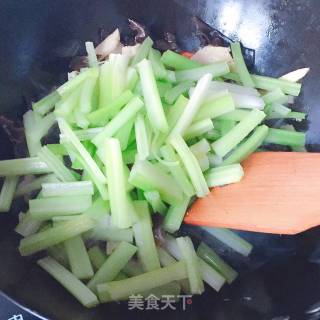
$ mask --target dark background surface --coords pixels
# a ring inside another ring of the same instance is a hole
[[[319,117],[320,113],[319,103],[320,91],[318,79],[320,68],[319,59],[320,37],[320,0],[281,0],[277,1],[267,0],[220,0],[132,1],[128,0],[114,1],[93,0],[89,1],[35,0],[2,0],[0,4],[0,111],[18,120],[26,110],[25,100],[45,94],[52,86],[64,81],[70,57],[84,52],[84,41],[89,40],[98,42],[100,29],[106,35],[118,26],[123,34],[128,33],[127,18],[132,18],[148,26],[153,37],[161,37],[164,30],[176,34],[180,47],[190,50],[196,49],[199,43],[190,20],[190,15],[196,15],[234,40],[239,39],[246,46],[256,50],[255,72],[267,75],[278,76],[298,68],[309,66],[312,70],[304,82],[303,91],[294,109],[308,112],[307,134],[308,150],[319,151],[320,135]],[[209,289],[204,296],[193,298],[193,304],[184,311],[170,311],[140,312],[128,311],[126,304],[103,305],[93,310],[85,310],[63,289],[36,266],[32,258],[20,258],[16,249],[18,241],[12,230],[17,221],[17,214],[0,215],[0,289],[26,306],[53,320],[122,319],[190,319],[239,320],[320,319],[320,315],[316,313],[307,315],[305,311],[320,300],[320,262],[319,231],[315,229],[294,237],[277,236],[249,233],[243,233],[255,246],[254,252],[248,260],[233,254],[211,239],[208,240],[225,258],[241,271],[241,275],[234,285],[224,287],[219,295]],[[12,149],[5,134],[0,131],[0,158],[12,157]],[[202,235],[200,228],[187,228],[197,237]]]

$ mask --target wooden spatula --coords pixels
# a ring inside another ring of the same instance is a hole
[[[184,220],[187,224],[228,228],[251,231],[282,234],[295,234],[320,224],[320,153],[276,152],[260,152],[252,155],[243,162],[245,174],[241,182],[227,186],[213,188],[207,197],[196,200],[189,210]]]

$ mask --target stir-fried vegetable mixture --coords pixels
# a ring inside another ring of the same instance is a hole
[[[225,282],[232,284],[238,273],[203,242],[196,248],[189,237],[173,237],[181,225],[188,207],[195,197],[206,197],[210,188],[240,181],[244,174],[240,162],[257,149],[269,143],[288,146],[294,150],[304,148],[305,134],[290,128],[269,128],[268,121],[272,119],[289,119],[299,121],[305,118],[305,114],[291,109],[294,97],[299,95],[301,84],[295,82],[305,75],[306,70],[289,74],[279,79],[250,74],[245,64],[239,43],[232,43],[231,49],[209,46],[201,49],[195,54],[181,54],[168,50],[162,54],[153,48],[153,41],[148,36],[142,43],[131,47],[121,45],[117,30],[95,49],[91,42],[86,43],[88,67],[69,74],[69,80],[47,96],[33,104],[33,109],[24,114],[23,121],[29,154],[27,158],[0,161],[0,176],[4,177],[0,198],[0,211],[9,212],[13,198],[25,196],[30,210],[19,215],[20,220],[15,230],[23,237],[18,248],[23,257],[43,251],[48,255],[38,261],[38,265],[52,276],[86,307],[92,307],[100,303],[126,299],[133,294],[147,295],[164,293],[178,295],[181,291],[190,294],[200,294],[205,290],[204,282],[218,292]],[[226,229],[212,229],[211,234],[241,254],[248,255],[253,246]],[[42,140],[57,121],[60,132],[59,142],[43,145]],[[164,239],[154,240],[153,215],[162,215]]]

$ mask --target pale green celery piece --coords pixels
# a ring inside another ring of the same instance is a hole
[[[301,132],[296,132],[280,129],[269,128],[268,134],[265,139],[264,141],[265,145],[267,143],[279,144],[281,145],[294,146],[304,146],[305,144],[305,133]]]
[[[208,153],[211,149],[209,142],[205,139],[203,138],[196,143],[190,146],[189,147],[191,151],[195,154],[204,154]]]
[[[68,95],[69,93],[74,92],[75,89],[80,85],[81,85],[84,80],[91,77],[97,77],[99,70],[96,68],[89,68],[81,72],[77,76],[70,80],[66,82],[57,89],[57,92],[62,96]]]
[[[250,112],[250,110],[238,109],[236,109],[236,110],[228,112],[216,118],[216,120],[225,120],[234,121],[238,122],[244,119]]]
[[[53,91],[53,92],[44,97],[40,100],[35,103],[32,104],[32,107],[35,112],[43,116],[44,115],[53,109],[56,103],[60,100],[60,96],[58,92],[57,91]]]
[[[169,90],[165,93],[164,98],[165,102],[169,104],[173,104],[177,99],[180,95],[187,93],[190,88],[194,86],[194,82],[190,80],[189,81],[185,81],[180,83]]]
[[[45,258],[38,260],[37,264],[46,271],[56,280],[68,291],[84,306],[88,308],[93,307],[99,304],[99,302],[95,294],[91,291],[78,279],[70,272],[64,267],[51,257],[45,257]]]
[[[210,166],[210,163],[209,158],[207,154],[195,154],[195,156],[198,162],[202,172],[204,172],[208,170]]]
[[[217,129],[213,129],[209,131],[203,135],[204,138],[210,141],[214,141],[221,137],[220,133]]]
[[[231,43],[231,49],[234,62],[241,81],[245,87],[254,87],[254,82],[251,77],[247,68],[242,54],[241,47],[239,42],[234,42],[236,43]]]
[[[171,89],[172,88],[172,84],[168,82],[156,81],[157,88],[159,93],[160,98],[164,98],[165,95],[167,91]]]
[[[176,302],[179,301],[181,289],[179,282],[175,281],[172,282],[168,284],[147,290],[140,293],[139,294],[146,299],[152,295],[156,297],[160,300],[165,296],[170,296],[170,300],[171,299]],[[131,297],[125,297],[126,300],[130,298]]]
[[[245,256],[249,255],[253,248],[253,246],[248,242],[244,239],[235,233],[228,229],[220,228],[215,228],[203,227],[203,229],[219,240],[232,249],[237,252]]]
[[[130,100],[130,101],[109,123],[105,126],[101,132],[94,137],[92,141],[95,145],[99,147],[99,145],[103,143],[104,139],[109,138],[115,135],[117,131],[121,129],[126,123],[135,117],[137,113],[141,110],[144,105],[143,101],[139,98],[135,97]]]
[[[43,182],[42,185],[42,193],[43,197],[57,197],[83,195],[93,195],[94,191],[92,182],[90,181],[78,181],[76,182],[57,182],[53,183]]]
[[[195,68],[188,70],[176,71],[175,76],[176,74],[176,81],[179,82],[190,80],[192,81],[196,81],[206,74],[211,74],[212,78],[223,75],[227,74],[229,71],[229,67],[227,63],[225,62],[216,62],[216,63],[203,66]]]
[[[129,228],[132,224],[132,216],[135,216],[134,210],[130,203],[129,195],[126,189],[127,179],[125,178],[124,165],[119,140],[112,138],[105,140],[105,164],[107,173],[108,181],[108,187],[110,202],[111,214],[113,225],[119,228]]]
[[[289,119],[293,119],[299,122],[305,119],[306,117],[306,113],[301,112],[297,112],[291,111],[293,112],[288,113],[285,118]]]
[[[191,60],[187,58],[182,55],[175,52],[171,50],[166,50],[162,55],[161,59],[165,66],[176,70],[183,70],[196,68],[202,66],[199,62]]]
[[[103,174],[100,169],[92,158],[90,154],[79,140],[76,135],[72,130],[65,120],[63,118],[59,118],[58,121],[59,127],[61,131],[65,136],[70,144],[76,149],[79,154],[87,164],[87,165],[90,169],[92,173],[95,177],[98,182],[102,183],[106,183],[106,178]]]
[[[216,187],[238,182],[242,179],[244,173],[243,169],[240,164],[230,164],[232,165],[220,166],[216,168],[213,168],[206,172],[205,177],[209,187]]]
[[[106,246],[105,253],[106,251],[107,256],[109,256],[116,248],[119,244],[121,242],[117,241],[107,241]]]
[[[128,277],[126,274],[120,271],[119,273],[114,280],[117,281],[127,279]]]
[[[272,104],[271,104],[268,110],[268,112],[264,111],[267,113],[267,119],[275,119],[279,117],[280,118],[286,118],[286,117],[292,110],[289,108],[278,103],[274,103]]]
[[[215,121],[219,121],[219,130],[221,134],[221,136],[223,136],[229,132],[236,124],[236,122],[231,120],[217,120]]]
[[[178,165],[180,166],[167,166],[175,180],[186,196],[190,197],[194,195],[195,191],[192,184],[191,183],[185,170],[182,166]],[[161,147],[160,152],[165,160],[166,161],[170,162],[174,162],[179,161],[179,157],[178,156],[170,145],[163,145],[165,146]]]
[[[54,114],[55,112],[56,116],[63,117],[67,117],[72,114],[74,110],[75,110],[79,103],[81,91],[82,91],[82,84],[73,91],[68,95],[66,97],[62,97],[62,99],[56,103]]]
[[[109,59],[102,64],[100,68],[99,79],[99,108],[104,108],[108,106],[112,101],[112,72],[113,74],[112,65]]]
[[[259,91],[253,88],[248,87],[244,87],[244,86],[226,82],[225,83],[223,79],[220,79],[220,81],[212,81],[210,88],[212,91],[217,92],[221,90],[227,90],[231,93],[249,96],[253,96],[260,97],[260,95]]]
[[[198,197],[203,197],[210,192],[209,190],[199,164],[197,160],[181,136],[177,135],[170,138],[169,142],[174,148],[177,152],[189,176]]]
[[[59,157],[52,153],[48,148],[48,147],[44,146],[39,152],[38,155],[39,159],[41,159],[50,169],[50,171],[53,171],[56,176],[62,181],[66,182],[70,182],[77,181],[72,173],[64,164],[59,158]]]
[[[19,250],[22,256],[30,255],[35,253],[46,249],[49,247],[65,241],[69,239],[85,232],[93,228],[94,226],[94,221],[88,217],[84,215],[82,215],[71,220],[60,224],[49,229],[32,235],[25,238],[20,241]]]
[[[82,129],[86,129],[88,128],[90,124],[86,117],[84,113],[82,113],[77,110],[74,111],[74,116],[77,127],[81,128]]]
[[[123,299],[125,297],[142,292],[165,285],[169,283],[187,278],[187,273],[186,266],[184,261],[180,261],[166,267],[155,270],[136,276],[124,280],[118,281],[114,281],[105,283],[98,285],[98,289],[99,299],[103,302],[110,299],[115,300]]]
[[[189,128],[185,131],[184,136],[183,134],[184,139],[188,140],[194,138],[198,137],[208,132],[213,129],[214,129],[213,123],[211,119],[205,119],[192,123]]]
[[[52,112],[44,116],[43,118],[39,119],[40,120],[37,124],[37,125],[39,132],[40,138],[43,138],[48,133],[49,129],[53,126],[56,121],[56,117],[54,113]]]
[[[283,93],[294,96],[298,96],[300,92],[301,88],[301,83],[292,82],[287,80],[275,78],[264,76],[255,75],[251,75],[252,79],[253,79],[254,85],[256,88],[268,91],[272,91],[273,90],[279,88],[283,91]],[[222,76],[224,77],[224,78],[238,82],[240,81],[239,75],[235,73],[229,73]]]
[[[260,147],[267,136],[268,134],[269,129],[266,125],[262,125],[257,127],[254,131],[248,138],[232,151],[230,155],[229,155],[223,160],[222,164],[224,165],[228,165],[236,163],[240,163],[242,160],[246,159],[249,155],[255,151]]]
[[[171,131],[170,136],[179,135],[183,135],[186,130],[190,125],[194,119],[196,115],[200,109],[201,105],[204,100],[212,78],[211,74],[206,74],[200,78],[191,97],[182,114],[175,125]]]
[[[81,141],[87,141],[92,139],[98,134],[103,131],[103,127],[95,127],[97,128],[92,128],[76,130],[75,129],[74,133],[78,138]],[[61,134],[60,136],[60,142],[61,140]]]
[[[127,73],[126,88],[129,90],[133,90],[135,87],[139,79],[138,73],[135,68],[131,67],[128,67]]]
[[[200,109],[195,118],[195,121],[198,121],[206,119],[211,119],[219,117],[225,115],[227,115],[235,110],[235,106],[234,101],[232,97],[228,92],[227,94],[220,96],[211,98],[206,101],[201,105]]]
[[[19,183],[15,191],[15,197],[19,197],[32,192],[35,191],[40,190],[41,188],[42,183],[51,183],[58,182],[58,180],[54,174],[47,174],[33,179],[29,182],[23,181]]]
[[[119,140],[121,148],[122,151],[126,150],[128,146],[131,133],[133,132],[134,125],[135,123],[135,119],[131,119],[116,133],[114,137]]]
[[[155,212],[165,215],[167,211],[167,207],[162,200],[158,191],[154,190],[150,191],[145,191],[144,194],[145,197],[148,202],[152,208],[153,212]]]
[[[132,243],[133,241],[133,232],[131,228],[125,229],[119,229],[111,226],[109,227],[100,226],[97,224],[96,226],[90,234],[89,236],[91,239],[103,241],[124,241]]]
[[[142,114],[138,114],[136,119],[135,122],[135,132],[137,148],[137,156],[139,160],[145,160],[149,157],[150,153],[149,139],[148,138],[145,122],[144,118]]]
[[[265,113],[257,109],[253,109],[247,116],[234,127],[225,135],[216,141],[211,144],[212,148],[214,152],[218,155],[222,157],[224,156],[241,142],[256,126],[258,126],[265,117]]]
[[[68,259],[64,244],[57,244],[59,245],[52,246],[47,249],[47,254],[54,259],[63,266],[67,269],[69,269],[70,268]]]
[[[23,217],[16,227],[15,228],[15,232],[16,232],[22,236],[25,237],[27,237],[37,232],[40,228],[43,223],[42,221],[39,221],[32,218],[30,212],[28,211]]]
[[[164,220],[163,227],[167,232],[173,233],[179,230],[191,199],[190,197],[184,197],[184,198],[180,204],[175,206],[170,206]]]
[[[180,237],[176,239],[179,249],[181,252],[182,258],[186,263],[187,270],[190,287],[191,294],[201,294],[204,290],[204,286],[201,272],[199,264],[199,260],[196,253],[192,242],[189,237]]]
[[[197,253],[200,258],[201,258],[224,277],[229,284],[230,284],[236,279],[238,275],[237,271],[236,271],[230,266],[220,257],[217,254],[213,249],[208,246],[203,242],[201,242],[197,249]]]
[[[71,271],[78,279],[88,279],[92,278],[94,274],[92,266],[85,245],[81,236],[80,235],[73,238],[69,239],[64,242],[65,246]]]
[[[25,134],[28,150],[30,157],[32,157],[36,156],[38,152],[41,148],[41,136],[39,131],[40,125],[39,126],[40,119],[38,119],[39,116],[40,115],[29,109],[23,116],[23,122]]]
[[[121,242],[119,245],[107,259],[101,267],[87,285],[87,287],[93,291],[93,292],[97,292],[97,285],[106,282],[112,281],[119,273],[125,266],[132,257],[137,251],[137,247],[129,243],[125,242]]]
[[[166,81],[171,83],[175,83],[177,82],[175,72],[171,70],[167,70]]]
[[[149,37],[147,37],[139,47],[137,52],[135,56],[133,58],[130,64],[132,66],[134,66],[140,62],[144,59],[147,58],[151,48],[152,48],[153,42],[151,38]]]
[[[133,225],[133,227],[135,242],[138,248],[138,256],[142,264],[144,271],[148,272],[156,269],[160,268],[160,263],[157,252],[154,238],[153,233],[152,224],[147,201],[135,201],[134,205],[139,218],[138,222]]]
[[[137,160],[131,170],[129,179],[129,183],[142,190],[145,191],[157,190],[160,194],[161,198],[166,202],[173,205],[178,204],[182,199],[182,192],[179,186],[173,178],[173,177],[166,173],[158,167],[154,165],[147,161]]]
[[[49,173],[53,171],[47,164],[47,163],[37,157],[33,157],[29,158],[23,158],[8,160],[0,160],[0,176],[30,175],[31,174],[44,174]]]
[[[161,132],[168,132],[168,125],[163,108],[154,75],[150,61],[143,59],[137,66],[140,77],[140,81],[145,102],[146,111],[150,122],[154,130],[158,130]]]
[[[110,209],[109,202],[104,200],[104,199],[99,196],[94,199],[91,207],[89,208],[84,212],[82,213],[88,215],[89,217],[96,220],[106,216],[110,214]]]
[[[79,214],[87,210],[92,204],[92,199],[91,195],[85,195],[79,196],[66,196],[52,197],[37,199],[29,200],[29,208],[31,215],[34,219],[43,220],[47,220],[55,216]]]
[[[159,51],[152,48],[151,47],[148,55],[148,59],[150,60],[155,76],[156,79],[159,80],[166,80],[167,72],[165,68],[161,59],[161,54]]]
[[[129,276],[131,276],[130,277],[139,275],[143,273],[144,273],[142,266],[140,261],[135,259],[131,259],[126,265],[123,269],[123,272]]]
[[[68,153],[64,146],[61,144],[48,144],[46,145],[49,150],[57,156],[64,156],[68,155]]]
[[[88,63],[90,67],[96,67],[98,64],[98,60],[96,55],[95,50],[93,43],[94,42],[85,42],[85,45],[87,53]]]
[[[96,271],[100,269],[101,267],[105,262],[107,258],[107,257],[101,248],[96,245],[97,246],[94,246],[88,250],[88,254],[93,267]]]
[[[85,114],[92,112],[92,110],[96,108],[96,101],[95,97],[96,93],[97,81],[98,77],[93,77],[85,80],[82,86],[79,99],[79,112]]]
[[[17,184],[18,184],[19,178],[18,176],[8,176],[4,178],[4,180],[0,194],[0,212],[8,212],[10,209],[16,188]]]
[[[269,92],[262,96],[263,99],[266,104],[279,103],[285,103],[288,101],[288,97],[284,94],[280,88],[277,88]]]

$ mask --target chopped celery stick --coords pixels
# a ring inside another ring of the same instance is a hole
[[[253,88],[247,87],[246,87],[232,83],[223,82],[216,81],[212,81],[210,87],[210,91],[213,90],[211,91],[217,92],[223,90],[227,90],[231,93],[232,93],[249,96],[255,96],[259,97],[260,95],[259,91]]]
[[[175,83],[177,82],[176,79],[175,72],[171,70],[167,70],[166,81],[171,83]]]
[[[17,187],[15,191],[15,197],[23,196],[24,195],[41,189],[42,182],[43,183],[51,183],[58,182],[58,180],[54,174],[47,174],[49,175],[44,175],[34,179],[29,182],[22,181]]]
[[[305,133],[299,132],[294,132],[286,130],[280,129],[269,128],[268,134],[265,139],[263,143],[270,143],[283,145],[292,146],[304,146],[305,144]]]
[[[150,153],[150,149],[145,122],[143,117],[142,114],[138,114],[136,119],[135,122],[135,134],[136,138],[137,150],[138,159],[141,160],[145,160],[149,157]]]
[[[157,88],[159,93],[159,95],[161,98],[165,98],[164,97],[167,91],[171,89],[172,88],[172,84],[167,82],[156,81]]]
[[[140,274],[144,273],[142,266],[139,260],[131,259],[126,265],[123,269],[123,272],[128,275],[131,276],[136,276]]]
[[[217,120],[218,123],[219,121],[219,129],[221,133],[221,136],[223,136],[229,132],[236,124],[236,122],[235,121],[227,120]]]
[[[216,118],[222,115],[226,115],[235,110],[235,105],[233,99],[231,95],[227,93],[228,94],[226,94],[222,96],[214,97],[204,102],[201,106],[199,111],[195,117],[195,121],[198,121],[206,119],[211,119]]]
[[[176,280],[172,282],[165,285],[150,289],[139,293],[140,295],[146,299],[152,295],[153,296],[160,300],[165,296],[170,296],[170,300],[177,301],[179,300],[180,296],[181,289],[180,285]],[[125,300],[130,299],[129,295]]]
[[[155,270],[123,280],[119,281],[113,281],[108,283],[104,283],[98,286],[98,290],[99,298],[102,302],[111,298],[113,300],[118,300],[122,298],[148,290],[176,281],[187,278],[187,273],[186,266],[184,261],[180,261],[166,267]]]
[[[149,37],[147,37],[139,47],[137,52],[135,56],[133,58],[130,64],[132,66],[134,66],[140,62],[144,59],[148,57],[149,52],[152,47],[153,43],[152,39]]]
[[[90,207],[92,203],[91,195],[85,195],[79,196],[66,196],[54,197],[38,199],[34,199],[29,201],[29,206],[32,217],[39,220],[46,220],[51,218],[57,215],[69,215],[82,213]]]
[[[279,103],[285,103],[288,101],[288,97],[284,94],[280,88],[278,88],[269,92],[262,96],[263,99],[266,104]]]
[[[232,151],[230,155],[221,163],[224,165],[228,165],[241,162],[241,161],[245,159],[252,153],[259,148],[265,139],[268,134],[268,132],[269,128],[265,125],[261,125],[263,126],[258,126],[254,131],[248,138]]]
[[[69,264],[71,268],[72,273],[79,279],[90,279],[94,274],[93,270],[86,248],[82,238],[80,235],[76,236],[76,237],[69,239],[65,241],[65,246],[68,258]]]
[[[37,232],[41,226],[43,222],[41,221],[36,220],[32,218],[30,212],[28,211],[23,217],[22,219],[15,228],[15,232],[16,232],[22,236],[25,237],[27,237]]]
[[[97,197],[93,202],[92,206],[86,210],[83,214],[85,214],[92,218],[93,219],[99,219],[106,216],[110,214],[110,210],[109,203],[100,197]]]
[[[86,216],[82,215],[71,220],[60,224],[49,229],[32,235],[21,240],[20,243],[19,250],[22,256],[30,255],[37,252],[44,250],[51,246],[58,244],[87,231],[94,227],[94,221]]]
[[[212,78],[214,78],[228,73],[229,72],[229,68],[227,63],[225,62],[218,62],[216,63],[207,65],[195,68],[188,70],[178,71],[174,74],[176,74],[176,81],[179,82],[190,80],[192,81],[196,81],[206,74],[211,74]]]
[[[225,120],[234,121],[238,122],[244,119],[250,112],[249,110],[240,109],[236,109],[238,110],[231,111],[227,113],[223,114],[218,117],[217,116],[217,120]]]
[[[93,292],[97,292],[97,285],[106,282],[112,281],[119,273],[125,266],[132,257],[137,251],[137,247],[129,243],[125,242],[121,242],[97,272],[87,285]]]
[[[184,198],[181,203],[175,206],[170,206],[164,220],[163,227],[167,232],[173,233],[179,230],[191,199],[190,197],[184,197]]]
[[[65,248],[63,244],[57,244],[59,245],[52,246],[47,249],[47,254],[54,259],[63,266],[68,269],[70,268],[69,263]]]
[[[181,252],[182,258],[186,263],[187,270],[190,287],[191,294],[201,294],[204,290],[204,283],[203,285],[201,270],[200,272],[199,260],[197,256],[192,242],[189,237],[180,237],[176,239],[179,248]]]
[[[261,97],[257,96],[234,93],[231,93],[231,95],[234,101],[235,105],[236,108],[253,109],[258,109],[262,110],[264,108],[265,104],[265,102]]]
[[[99,247],[96,245],[88,250],[88,254],[93,267],[96,270],[100,269],[101,267],[105,262],[107,258],[107,257],[100,247]]]
[[[125,90],[127,91],[124,91],[115,99],[106,106],[95,111],[94,111],[87,115],[87,117],[91,125],[100,126],[106,125],[106,122],[107,124],[109,118],[115,116],[119,111],[124,106],[132,99],[134,95],[133,94],[130,90]]]
[[[138,222],[133,225],[134,236],[135,238],[135,242],[138,248],[138,256],[142,264],[144,271],[151,271],[160,268],[160,263],[157,252],[152,228],[152,224],[149,210],[148,205],[146,201],[135,201],[134,205],[139,217]]]
[[[80,95],[79,100],[79,112],[84,114],[88,114],[89,113],[96,107],[95,96],[95,92],[97,85],[97,77],[92,77],[94,78],[89,78],[85,80],[82,86]]]
[[[202,103],[205,97],[206,92],[210,84],[212,77],[210,74],[206,74],[200,78],[191,97],[182,114],[175,125],[170,134],[171,135],[175,135],[179,134],[183,135],[186,130],[190,125],[194,119],[195,116],[199,110]]]
[[[164,98],[165,102],[169,104],[173,104],[179,96],[187,92],[188,92],[189,89],[194,86],[194,82],[189,80],[190,81],[185,81],[180,83],[166,92],[164,96]]]
[[[231,48],[232,54],[237,71],[241,80],[241,81],[245,87],[254,87],[254,83],[249,73],[247,68],[241,51],[241,47],[239,42],[235,42],[237,43],[231,43]]]
[[[48,147],[45,146],[39,151],[38,156],[50,169],[50,171],[53,171],[58,178],[62,181],[66,182],[70,182],[77,181],[72,173],[64,164],[59,158],[59,157],[52,153],[48,148]]]
[[[98,62],[94,47],[93,42],[85,42],[85,45],[87,53],[88,63],[90,67],[94,67],[98,65]]]
[[[191,151],[195,154],[204,154],[208,153],[211,149],[210,145],[207,140],[203,138],[201,140],[194,144],[189,147]]]
[[[112,102],[112,73],[113,73],[111,61],[109,60],[108,60],[102,64],[100,68],[99,79],[99,108],[104,108],[108,106],[108,104]]]
[[[121,148],[121,150],[123,150],[127,149],[131,133],[133,130],[135,119],[132,119],[126,123],[115,135],[114,137],[119,140]]]
[[[160,98],[156,83],[155,78],[150,61],[144,59],[137,65],[140,77],[141,85],[148,117],[151,124],[155,130],[159,130],[161,132],[168,132],[168,125],[163,108]]]
[[[0,198],[0,212],[8,212],[10,209],[14,195],[19,178],[18,176],[8,176],[4,178],[4,181],[1,189]]]
[[[294,96],[298,96],[300,92],[301,88],[301,84],[300,83],[292,82],[287,80],[274,78],[265,76],[253,75],[251,75],[255,88],[271,91],[275,89],[279,88],[286,94]],[[240,79],[238,75],[239,74],[230,73],[229,74],[223,75],[226,79],[229,79],[235,81],[239,81]]]
[[[165,66],[176,70],[183,70],[196,68],[202,66],[199,62],[191,60],[187,58],[182,55],[175,52],[171,50],[168,50],[163,53],[161,59]]]
[[[79,130],[75,130],[74,133],[78,138],[81,141],[85,141],[93,139],[96,135],[103,131],[103,127],[98,127],[94,128],[91,128]],[[60,138],[61,140],[61,136],[60,134]]]
[[[99,304],[99,302],[95,294],[91,291],[78,279],[70,272],[51,257],[46,257],[37,261],[38,265],[46,271],[55,279],[67,290],[83,305],[88,308],[93,307]]]
[[[182,137],[177,135],[178,136],[172,136],[169,141],[174,148],[177,152],[180,158],[183,163],[193,185],[195,190],[198,197],[203,197],[210,192],[209,190],[202,172],[197,160],[185,142]]]
[[[155,76],[155,78],[161,80],[165,80],[167,75],[167,72],[165,68],[161,59],[161,55],[160,52],[152,48],[150,48],[148,59],[150,60]]]
[[[105,140],[105,164],[107,173],[108,181],[108,187],[110,202],[111,214],[113,225],[119,228],[129,228],[132,224],[132,217],[134,214],[134,210],[130,205],[129,193],[127,193],[126,186],[127,183],[125,178],[124,167],[119,140],[112,138]]]
[[[213,129],[209,131],[203,135],[204,138],[210,141],[214,141],[221,137],[221,136],[220,132],[216,129]]]
[[[58,156],[64,156],[68,155],[68,153],[64,146],[61,144],[48,144],[46,145],[49,150],[53,153]]]
[[[70,144],[76,149],[79,154],[87,164],[95,178],[101,183],[105,183],[106,182],[106,178],[105,177],[96,163],[92,158],[90,154],[79,140],[75,134],[67,123],[63,118],[59,118],[58,121],[59,127],[61,131],[65,136]]]
[[[47,163],[37,157],[33,157],[29,158],[23,158],[8,160],[0,160],[0,176],[28,175],[31,174],[42,174],[49,173],[53,171],[47,164]]]
[[[215,228],[203,227],[203,229],[219,240],[232,249],[237,252],[245,256],[248,256],[252,250],[253,246],[248,242],[233,232],[228,229],[220,228]]]
[[[56,103],[59,101],[60,97],[59,93],[57,91],[53,91],[53,92],[44,97],[40,100],[35,103],[32,104],[32,107],[35,112],[41,115],[44,115],[53,109]]]
[[[79,181],[75,182],[68,182],[46,183],[42,183],[42,193],[43,197],[57,197],[83,195],[93,195],[94,191],[92,182],[90,181]]]
[[[188,140],[194,138],[198,137],[206,133],[214,128],[213,124],[211,119],[205,119],[192,123],[189,128],[185,131],[184,136],[183,134],[184,139]]]
[[[189,179],[185,170],[182,166],[167,166],[175,180],[184,193],[189,197],[193,196],[195,193],[193,186],[189,180]],[[161,147],[160,151],[165,160],[166,161],[170,162],[174,162],[179,161],[179,157],[178,156],[170,145],[163,145],[165,146]]]
[[[197,253],[200,258],[201,258],[217,271],[224,277],[229,284],[230,284],[237,278],[238,274],[235,270],[231,267],[221,258],[215,253],[215,251],[208,246],[203,242],[201,242],[197,249]]]
[[[97,77],[97,76],[99,72],[97,68],[89,68],[79,73],[77,76],[70,80],[66,82],[57,89],[57,92],[62,96],[69,94],[70,92],[74,92],[74,89],[78,89],[76,88],[86,79],[92,77]]]
[[[109,256],[116,248],[119,244],[119,241],[107,241],[106,246],[106,254]]]
[[[95,239],[93,240],[108,241],[124,241],[132,243],[133,241],[133,232],[131,228],[125,229],[120,229],[113,227],[105,227],[99,226],[97,225],[90,234],[90,238]]]
[[[206,174],[205,177],[209,187],[214,187],[221,186],[233,183],[239,182],[242,178],[244,174],[243,169],[240,164],[232,164],[230,165],[222,166],[215,168],[210,169]]]
[[[161,199],[159,192],[155,190],[151,190],[153,191],[146,191],[144,192],[144,196],[148,202],[151,206],[154,213],[155,212],[160,213],[160,214],[165,215],[165,214],[167,210],[167,206],[165,205]]]
[[[209,157],[205,154],[195,154],[195,156],[198,162],[202,172],[204,172],[208,170],[210,166]]]
[[[23,122],[28,150],[31,157],[36,156],[38,152],[41,148],[41,136],[39,130],[39,126],[41,119],[38,119],[39,115],[34,112],[35,111],[28,110],[23,116]]]
[[[286,118],[286,117],[291,111],[291,109],[284,106],[278,103],[274,103],[270,105],[270,110],[267,111],[269,112],[264,111],[267,113],[267,118],[265,119],[274,119],[278,117],[282,118]],[[265,109],[266,111],[266,108]]]
[[[301,112],[297,112],[291,111],[293,112],[288,113],[285,118],[289,119],[293,119],[297,121],[301,121],[305,119],[306,117],[306,113]]]
[[[90,123],[89,122],[84,114],[76,110],[74,113],[74,116],[76,124],[79,128],[86,129],[87,129]]]
[[[126,88],[129,90],[133,90],[135,87],[139,79],[138,73],[135,68],[131,67],[128,67],[127,72]]]
[[[135,161],[136,153],[137,153],[135,149],[128,149],[122,152],[124,153],[122,154],[124,163],[127,165],[128,164],[133,164]]]
[[[82,90],[82,86],[79,86],[66,97],[64,97],[56,104],[54,113],[58,116],[63,117],[68,117],[75,109],[78,105],[79,104],[80,94]]]
[[[160,194],[161,198],[166,202],[173,205],[178,204],[182,199],[182,192],[179,186],[171,176],[156,166],[147,161],[138,160],[135,163],[130,172],[129,182],[136,187],[141,189],[145,191],[157,190]]]
[[[130,101],[103,129],[103,131],[96,135],[92,140],[95,145],[98,146],[103,142],[105,138],[109,138],[111,137],[119,130],[130,120],[135,117],[135,116],[144,105],[144,104],[140,98],[136,97],[135,97],[130,100]]]
[[[225,135],[216,141],[212,143],[212,148],[214,152],[218,155],[222,157],[224,156],[242,141],[265,117],[265,113],[257,109],[253,109],[247,116],[234,127]]]

